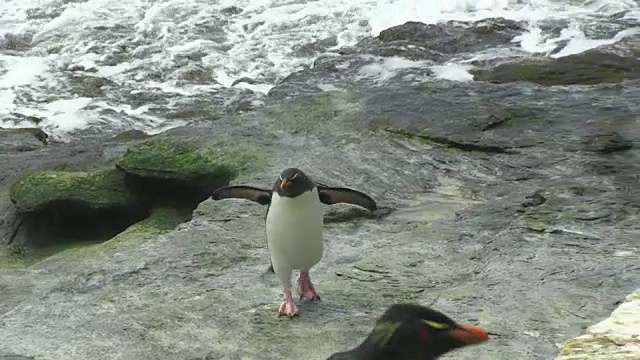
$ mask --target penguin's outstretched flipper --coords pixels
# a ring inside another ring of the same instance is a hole
[[[241,198],[256,202],[262,205],[266,205],[270,204],[272,195],[271,191],[249,186],[226,186],[216,190],[212,193],[211,198],[215,200],[220,200],[230,198]]]
[[[376,202],[368,195],[359,191],[347,188],[333,187],[317,184],[320,201],[326,205],[330,205],[338,203],[346,203],[359,206],[371,211],[375,211],[377,208]]]

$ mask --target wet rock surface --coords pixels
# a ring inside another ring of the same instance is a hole
[[[626,57],[599,51],[590,51],[583,53],[554,59],[539,61],[526,60],[520,63],[503,64],[487,70],[472,71],[475,80],[497,83],[502,83],[518,81],[528,81],[548,86],[559,85],[572,85],[576,84],[585,85],[616,83],[640,78],[640,60],[636,57]]]
[[[413,60],[422,60],[441,61],[491,48],[497,48],[508,45],[512,38],[522,32],[524,23],[499,18],[470,22],[450,21],[444,24],[426,24],[419,22],[409,22],[384,30],[375,38],[365,39],[354,47],[339,51],[343,54],[355,53],[360,54],[364,53],[381,56],[400,56]]]
[[[0,151],[10,153],[29,151],[42,147],[48,143],[48,134],[37,128],[24,128],[10,129],[0,128]]]
[[[611,85],[552,87],[529,82],[456,82],[433,79],[432,70],[401,57],[390,60],[406,66],[387,67],[389,59],[372,55],[363,42],[361,50],[319,58],[314,67],[292,75],[270,91],[264,106],[253,110],[222,114],[214,121],[200,121],[153,136],[122,137],[98,142],[53,143],[27,152],[1,152],[0,199],[3,234],[21,219],[7,197],[10,185],[36,171],[98,171],[109,168],[135,179],[140,177],[189,186],[201,197],[222,173],[220,182],[268,187],[283,167],[295,166],[327,185],[352,187],[370,194],[381,208],[371,216],[343,204],[325,207],[325,258],[310,272],[323,301],[301,304],[301,316],[292,320],[275,318],[282,292],[273,275],[264,272],[269,262],[264,231],[264,207],[242,200],[215,201],[196,197],[195,210],[164,201],[150,208],[148,216],[107,241],[76,244],[34,261],[14,249],[0,263],[0,357],[12,355],[50,359],[124,358],[147,359],[321,359],[359,343],[388,304],[407,301],[427,304],[462,322],[474,322],[496,334],[487,344],[460,350],[445,358],[510,359],[550,359],[560,351],[557,346],[615,310],[618,301],[637,287],[640,270],[637,260],[640,200],[640,125],[638,121],[640,90],[638,80]],[[391,42],[422,41],[423,26],[412,24],[396,30]],[[489,35],[491,45],[510,37]],[[508,24],[489,33],[501,33],[518,24]]]

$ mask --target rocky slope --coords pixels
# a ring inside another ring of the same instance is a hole
[[[489,61],[476,64],[477,82],[434,81],[432,63],[461,53],[449,48],[455,39],[469,39],[468,48],[492,48],[510,40],[519,24],[497,20],[463,27],[451,23],[436,27],[413,23],[390,29],[339,54],[319,58],[313,68],[291,75],[271,91],[264,108],[222,115],[214,121],[199,121],[149,138],[135,132],[97,142],[90,139],[63,144],[32,137],[35,131],[0,130],[0,218],[3,254],[0,269],[0,358],[66,359],[325,359],[333,352],[354,345],[369,331],[373,321],[389,303],[407,301],[429,304],[460,321],[477,323],[496,334],[487,344],[458,351],[447,358],[508,359],[548,359],[558,354],[558,345],[608,314],[639,284],[638,243],[640,151],[639,84],[630,56],[613,73],[605,47],[579,57],[601,72],[582,85],[582,72],[546,71],[544,83],[522,76],[521,65],[531,70],[531,60],[514,60],[511,70]],[[372,214],[342,205],[326,207],[326,255],[311,273],[324,300],[301,306],[302,315],[294,320],[275,319],[281,291],[273,276],[263,273],[269,262],[263,231],[264,207],[242,200],[213,201],[206,196],[215,187],[229,183],[268,187],[282,168],[296,165],[322,183],[361,189],[378,201],[380,210]],[[563,60],[543,60],[563,66]],[[440,42],[426,42],[439,35]]]

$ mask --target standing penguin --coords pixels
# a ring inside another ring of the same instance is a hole
[[[364,193],[346,188],[329,187],[315,183],[300,170],[296,168],[287,168],[281,172],[271,191],[248,186],[229,186],[218,189],[212,194],[212,199],[217,200],[229,198],[243,198],[268,206],[266,217],[266,236],[271,259],[271,269],[280,280],[284,288],[284,300],[279,309],[279,316],[285,315],[291,317],[300,313],[293,300],[291,293],[291,274],[293,270],[300,270],[297,292],[302,300],[319,300],[320,296],[311,282],[309,271],[322,258],[324,250],[323,235],[323,213],[322,204],[347,203],[360,206],[372,212],[377,208],[375,201]]]

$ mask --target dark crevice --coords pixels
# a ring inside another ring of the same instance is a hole
[[[465,151],[478,151],[488,153],[508,153],[512,154],[517,152],[505,146],[482,144],[455,140],[447,137],[441,136],[420,136],[420,137],[445,146]]]
[[[199,183],[186,183],[186,181],[167,178],[162,178],[146,177],[129,174],[126,175],[126,185],[141,196],[141,202],[150,207],[157,205],[166,205],[184,208],[191,208],[195,209],[199,203],[207,199],[216,188],[228,185],[228,182],[221,182],[217,184],[203,185]]]
[[[419,133],[415,133],[403,129],[385,128],[384,130],[390,133],[407,137],[420,139],[448,147],[470,152],[473,151],[477,151],[487,153],[497,153],[514,154],[518,153],[512,147],[484,144],[462,140],[456,140],[449,137],[443,136]]]
[[[184,214],[176,218],[161,219],[163,228],[170,230],[179,224],[191,220],[193,212],[199,204],[210,196],[212,187],[228,185],[228,182],[204,186],[196,184],[189,184],[182,181],[136,176],[127,174],[124,185],[136,194],[137,201],[129,206],[118,206],[95,209],[82,202],[74,201],[55,201],[36,211],[19,213],[19,219],[22,223],[17,229],[12,241],[22,255],[42,258],[75,245],[97,244],[111,239],[132,225],[149,218],[154,213],[154,209],[173,209],[175,214]]]
[[[427,132],[416,133],[403,129],[391,128],[389,127],[384,129],[387,132],[397,135],[405,136],[406,137],[419,139],[448,147],[457,149],[468,152],[475,151],[487,153],[494,153],[515,154],[519,153],[513,147],[485,144],[464,140],[457,140],[447,136],[433,135],[425,133]],[[519,146],[520,148],[529,147],[531,146]]]
[[[74,244],[103,242],[113,237],[131,225],[146,218],[149,214],[149,209],[142,207],[135,208],[117,207],[102,209],[91,209],[79,203],[66,201],[62,202],[55,202],[40,211],[23,214],[23,234],[28,241],[28,245],[38,248],[46,248],[53,244],[60,246]]]

